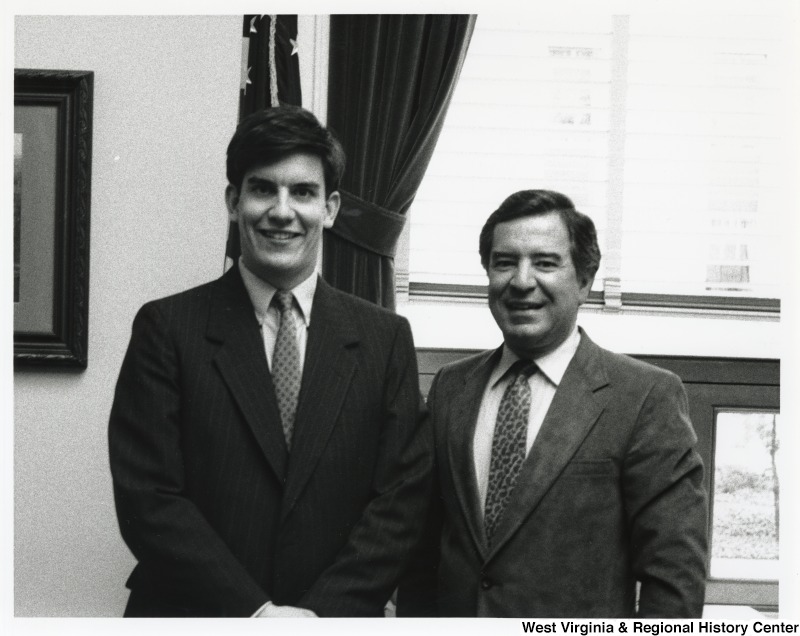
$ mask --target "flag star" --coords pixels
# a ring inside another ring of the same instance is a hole
[[[292,45],[292,50],[290,55],[294,55],[298,54],[298,45],[296,40],[295,39],[291,39],[289,40]]]

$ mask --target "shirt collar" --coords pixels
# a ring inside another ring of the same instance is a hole
[[[264,322],[272,300],[277,288],[262,279],[248,269],[240,256],[239,265],[241,276],[254,308],[259,324]],[[317,284],[317,273],[315,272],[305,280],[290,290],[293,294],[300,309],[301,314],[307,328],[310,326],[311,311]]]
[[[554,386],[558,386],[580,343],[580,334],[576,324],[569,336],[553,351],[533,359],[540,371]],[[503,378],[513,364],[520,358],[504,344],[501,358],[490,376],[489,385],[494,388],[499,381]]]

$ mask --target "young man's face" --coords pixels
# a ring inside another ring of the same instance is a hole
[[[494,228],[493,240],[487,272],[489,279],[489,306],[509,348],[522,358],[531,358],[550,352],[565,340],[575,325],[579,306],[585,301],[591,288],[592,280],[579,280],[571,255],[568,230],[557,212],[535,216],[524,217],[499,224]]]
[[[334,192],[326,197],[323,165],[321,159],[314,154],[296,153],[271,164],[258,165],[245,172],[240,192],[230,184],[226,191],[226,201],[230,219],[238,223],[243,263],[248,269],[278,289],[290,289],[309,277],[316,267],[323,230],[332,226],[340,205],[339,192]]]

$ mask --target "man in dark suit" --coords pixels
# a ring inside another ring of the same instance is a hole
[[[587,298],[601,259],[594,226],[563,194],[533,189],[511,195],[487,220],[480,237],[480,256],[489,278],[489,307],[505,338],[501,347],[446,366],[435,377],[427,402],[435,433],[437,491],[428,536],[398,597],[399,615],[518,617],[700,617],[705,596],[707,499],[702,484],[703,471],[681,381],[671,373],[600,348],[576,324],[578,308]]]
[[[420,425],[420,404],[415,351],[406,319],[329,287],[315,272],[324,228],[331,227],[340,205],[338,185],[345,161],[341,147],[310,113],[294,106],[260,111],[241,122],[228,147],[226,200],[230,219],[238,223],[242,254],[238,264],[216,281],[145,305],[137,314],[117,385],[109,426],[110,457],[117,512],[122,535],[138,562],[127,583],[131,592],[125,616],[381,616],[420,529],[430,486],[430,452]]]

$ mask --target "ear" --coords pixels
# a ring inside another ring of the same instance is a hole
[[[225,193],[225,200],[228,211],[229,221],[238,222],[238,212],[239,192],[233,185],[229,184],[226,188]]]
[[[579,278],[581,303],[583,303],[587,300],[593,284],[594,280],[594,276],[589,276],[582,279]]]
[[[341,204],[341,198],[338,191],[333,191],[328,197],[326,204],[326,214],[323,223],[323,228],[329,228],[333,225]]]

